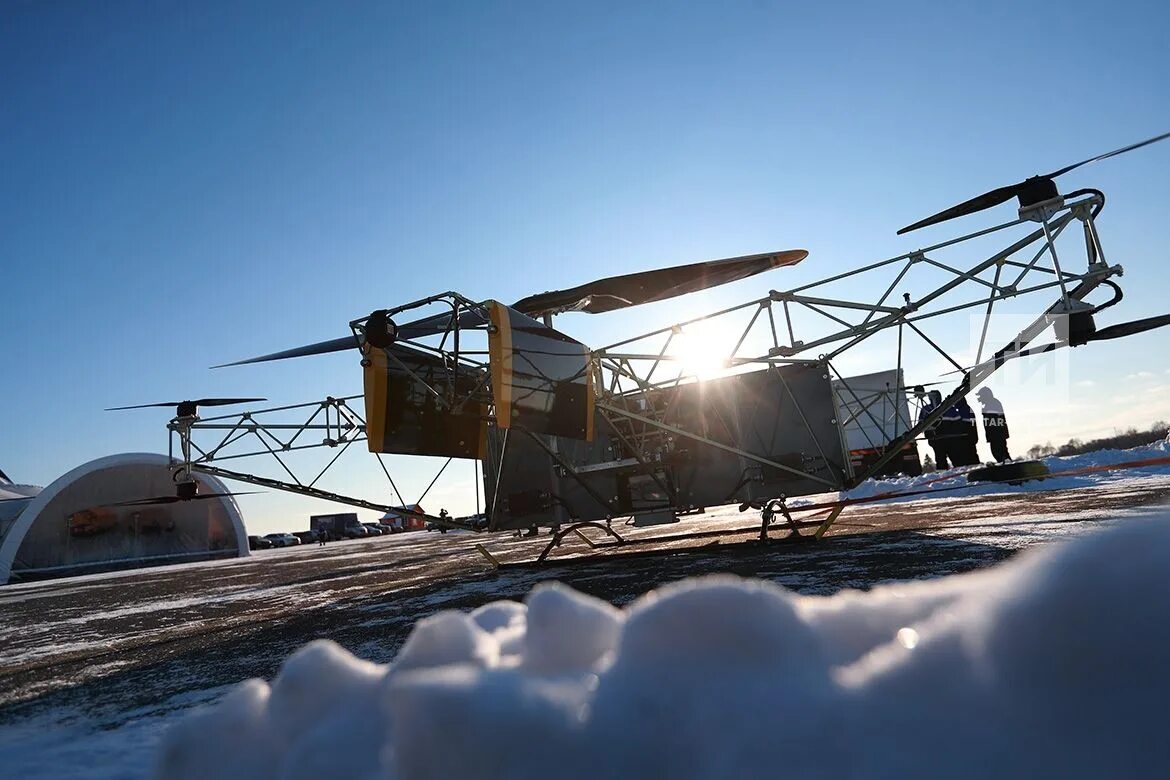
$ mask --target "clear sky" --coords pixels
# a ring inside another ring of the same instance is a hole
[[[970,3],[286,2],[263,3],[7,2],[0,12],[0,261],[3,274],[0,466],[16,481],[46,484],[79,463],[118,451],[166,451],[166,410],[105,413],[103,407],[213,395],[260,395],[282,404],[361,392],[354,353],[212,372],[212,364],[346,334],[351,318],[447,289],[506,301],[613,273],[796,246],[811,251],[803,265],[626,319],[567,315],[557,325],[593,345],[705,310],[825,276],[1010,218],[1012,207],[900,238],[895,229],[986,190],[1170,130],[1170,6],[1163,2]],[[1069,352],[1050,393],[1003,390],[1017,453],[1034,443],[1103,434],[1170,416],[1169,331]],[[1076,171],[1060,181],[1064,191],[1094,185],[1110,197],[1100,224],[1109,259],[1125,265],[1126,300],[1100,324],[1165,313],[1170,241],[1169,142]],[[251,528],[259,532],[303,528],[322,502],[269,494],[240,499]],[[475,508],[467,462],[447,473],[431,497],[457,514]],[[391,464],[409,500],[418,497],[439,463]],[[381,475],[361,453],[334,487],[360,489]]]

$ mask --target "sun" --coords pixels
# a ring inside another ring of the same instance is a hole
[[[729,342],[727,338],[709,329],[685,328],[675,333],[671,341],[669,353],[677,362],[684,375],[693,376],[701,380],[716,376],[724,372],[728,366],[728,354],[733,342]]]

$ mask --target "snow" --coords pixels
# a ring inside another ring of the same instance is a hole
[[[290,657],[272,683],[249,679],[216,704],[186,717],[167,733],[154,770],[158,778],[248,778],[633,777],[712,778],[736,776],[848,777],[1033,777],[1168,776],[1170,747],[1162,737],[1162,711],[1170,690],[1164,659],[1170,647],[1170,516],[1162,513],[1028,551],[993,570],[825,596],[801,596],[768,582],[722,576],[691,579],[649,592],[622,610],[558,584],[538,584],[522,603],[497,602],[468,613],[445,611],[419,622],[392,664],[379,665],[358,659],[328,640],[314,641]]]
[[[1160,458],[1170,458],[1170,440],[1164,440],[1143,447],[1121,450],[1102,450],[1075,456],[1058,457],[1053,455],[1042,459],[1053,475],[1043,480],[1029,481],[1017,486],[1006,483],[968,483],[965,475],[968,468],[959,468],[946,471],[928,472],[918,477],[899,477],[868,480],[854,489],[837,494],[823,494],[788,502],[792,507],[842,498],[868,498],[882,494],[909,491],[938,490],[941,497],[956,497],[1000,493],[1036,492],[1113,484],[1118,481],[1131,479],[1138,470],[1128,469],[1061,475],[1064,473]],[[1140,473],[1170,474],[1170,463],[1141,467]],[[921,500],[932,496],[919,493],[896,501]]]
[[[535,588],[527,602],[527,629],[523,641],[523,662],[526,669],[537,674],[588,672],[601,665],[615,646],[624,615],[606,602],[584,596],[555,582]]]

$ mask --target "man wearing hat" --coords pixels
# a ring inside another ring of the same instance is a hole
[[[1002,404],[993,394],[990,388],[982,387],[977,392],[977,397],[982,406],[982,413],[985,435],[995,460],[1002,463],[1011,459],[1007,446],[1009,432]]]
[[[936,469],[943,470],[950,468],[946,443],[940,438],[939,421],[936,421],[924,430],[925,437],[934,454]],[[913,387],[913,393],[920,406],[918,421],[920,422],[939,406],[941,402],[941,394],[933,390],[929,396],[922,385]]]

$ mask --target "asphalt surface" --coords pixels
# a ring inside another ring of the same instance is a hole
[[[554,579],[620,606],[652,588],[682,578],[717,572],[764,578],[805,594],[828,594],[844,588],[868,588],[884,582],[942,576],[994,565],[1031,545],[1065,537],[1170,504],[1170,476],[1153,475],[1082,489],[944,498],[858,506],[847,509],[825,539],[815,543],[758,543],[758,512],[738,513],[735,507],[685,519],[677,525],[638,529],[613,526],[627,540],[739,527],[745,534],[594,550],[571,534],[542,566],[519,565],[534,562],[550,538],[425,532],[260,552],[246,559],[141,570],[0,588],[0,726],[26,721],[50,711],[66,711],[115,727],[144,709],[172,700],[178,709],[207,698],[199,694],[252,677],[273,678],[282,660],[303,643],[326,636],[368,660],[390,662],[417,620],[443,609],[469,610],[497,599],[522,599],[538,581]],[[482,543],[504,567],[496,570],[475,547]],[[602,532],[590,528],[583,532],[596,543],[608,541]]]

